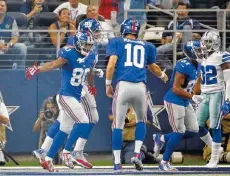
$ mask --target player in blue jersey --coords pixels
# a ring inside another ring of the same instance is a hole
[[[61,87],[58,93],[57,98],[57,102],[60,110],[59,117],[60,124],[60,128],[54,138],[51,146],[46,157],[42,162],[43,167],[51,172],[55,171],[52,161],[58,151],[63,144],[67,137],[70,133],[75,123],[79,124],[78,125],[78,130],[77,132],[79,137],[83,137],[84,135],[88,135],[90,129],[89,120],[85,112],[80,103],[82,91],[82,88],[88,77],[88,84],[91,85],[92,84],[91,80],[93,73],[93,68],[95,64],[95,57],[86,57],[91,50],[93,46],[93,36],[88,32],[79,32],[76,36],[76,42],[74,46],[67,46],[61,49],[59,53],[59,57],[55,60],[51,62],[48,62],[40,66],[35,65],[32,67],[26,69],[26,75],[27,79],[31,79],[35,75],[41,72],[46,72],[52,70],[56,68],[61,68]],[[66,157],[71,157],[70,152]]]
[[[159,165],[159,169],[163,171],[167,171],[178,170],[171,166],[169,162],[171,155],[175,149],[179,144],[182,138],[188,138],[196,136],[198,133],[199,129],[195,113],[193,108],[191,104],[191,100],[198,104],[202,102],[203,98],[201,95],[193,95],[192,92],[193,88],[200,73],[200,64],[203,60],[202,46],[200,41],[189,41],[184,47],[184,52],[187,57],[178,61],[177,62],[171,77],[170,84],[170,88],[166,94],[164,98],[164,102],[168,115],[169,122],[173,132],[168,134],[162,135],[158,134],[154,134],[153,137],[155,143],[154,148],[155,156],[158,156],[164,144],[166,144],[165,153],[164,151],[163,158]]]
[[[128,108],[131,106],[133,107],[137,116],[136,122],[135,141],[135,153],[131,160],[137,170],[142,170],[143,166],[140,157],[140,149],[145,138],[146,128],[145,122],[146,122],[147,103],[146,80],[146,67],[148,67],[150,71],[165,82],[169,79],[163,70],[162,72],[158,65],[155,64],[156,60],[156,47],[150,43],[138,40],[137,39],[140,29],[140,25],[137,20],[130,18],[121,23],[120,32],[122,36],[110,40],[106,51],[106,56],[109,60],[106,72],[106,93],[108,97],[113,97],[112,111],[115,118],[113,123],[112,142],[112,146],[115,159],[114,164],[114,170],[119,172],[122,168],[120,158],[122,143],[122,131],[125,121],[125,116]],[[114,94],[111,84],[112,79],[116,89]]]
[[[87,161],[83,154],[84,147],[86,143],[88,138],[85,138],[89,136],[87,136],[83,139],[82,137],[78,138],[77,133],[73,132],[78,129],[78,125],[76,124],[73,129],[70,136],[67,141],[66,146],[64,151],[69,151],[66,153],[70,153],[70,149],[72,148],[73,143],[77,142],[72,153],[73,160],[79,165],[86,168],[92,168],[93,166],[92,164]],[[90,127],[89,135],[94,125],[98,122],[99,118],[96,106],[95,96],[96,92],[96,88],[93,86],[89,86],[88,84],[84,84],[82,92],[81,103],[86,113],[89,118]],[[33,153],[40,162],[41,163],[44,159],[52,144],[54,136],[55,136],[59,129],[60,123],[58,118],[53,125],[50,128],[44,142],[41,147],[41,149],[34,150]],[[100,41],[100,35],[97,33],[100,33],[101,29],[100,25],[98,21],[94,19],[86,18],[88,19],[83,20],[79,25],[79,30],[82,31],[88,31],[93,35],[94,39],[98,39],[95,41]],[[61,152],[60,158],[64,160],[65,165],[71,168],[73,167],[73,165],[71,161],[67,160],[68,158]],[[88,57],[97,57],[97,48],[94,43],[94,45],[93,50],[90,52]],[[94,74],[102,78],[104,73],[101,69],[98,69],[94,68]],[[71,36],[68,41],[68,45],[70,46],[74,46],[76,37],[75,36]]]

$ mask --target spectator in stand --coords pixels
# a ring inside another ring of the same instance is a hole
[[[70,22],[70,13],[69,9],[65,8],[64,8],[60,10],[58,16],[59,20],[54,23],[51,24],[48,30],[60,30],[60,38],[59,46],[57,47],[61,47],[65,46],[68,40],[68,38],[70,35],[74,35],[76,33],[76,29],[74,25],[71,23]],[[56,48],[58,44],[58,32],[49,32],[52,44],[53,44]],[[71,30],[70,32],[68,31]]]
[[[86,14],[86,12],[87,6],[79,2],[79,0],[68,0],[68,2],[65,2],[58,6],[54,11],[54,13],[58,14],[61,9],[66,8],[70,10],[70,15],[71,23],[75,25],[73,26],[76,26],[76,23],[75,23],[77,16],[82,14]]]
[[[113,30],[113,29],[110,25],[110,24],[104,21],[101,21],[100,18],[98,11],[98,8],[95,6],[90,5],[90,6],[87,7],[87,10],[86,15],[82,15],[82,17],[78,16],[80,17],[76,23],[80,22],[85,19],[88,18],[92,18],[98,20],[101,26],[102,31],[101,34],[102,39],[100,43],[102,44],[106,44],[108,43],[108,39],[115,37],[114,33],[109,30]]]
[[[107,23],[109,23],[111,25],[116,25],[116,19],[118,11],[118,0],[101,0],[99,8],[99,14],[103,16],[104,16],[105,19]]]
[[[125,0],[119,0],[118,9],[117,21],[119,25],[120,24],[123,22],[125,15],[124,11],[130,9],[141,9],[146,10],[144,9],[149,9],[149,8],[148,4],[152,2],[149,0]],[[146,16],[146,12],[128,12],[127,18],[131,18],[129,17],[134,18],[141,24],[140,34],[139,32],[139,37],[142,38],[144,34],[144,31],[146,27],[146,20],[147,20]]]
[[[16,21],[13,17],[6,15],[7,8],[6,3],[4,0],[0,0],[0,29],[3,30],[12,30],[8,32],[4,32],[0,31],[0,60],[4,60],[7,62],[1,62],[1,68],[12,68],[12,64],[13,65],[15,69],[16,67],[23,68],[25,67],[25,62],[27,50],[27,47],[22,43],[17,43],[19,38],[18,26],[17,25]]]
[[[177,13],[178,17],[176,22],[177,24],[176,28],[179,30],[186,30],[186,32],[180,33],[176,33],[176,40],[178,45],[177,48],[182,51],[182,47],[183,43],[187,43],[187,41],[196,39],[200,39],[200,35],[196,33],[192,33],[191,29],[192,30],[196,30],[200,28],[200,26],[199,22],[195,20],[190,18],[188,14],[190,12],[186,11],[178,11]],[[173,32],[167,32],[167,31],[162,34],[161,44],[164,44],[158,47],[157,48],[157,59],[161,62],[161,66],[167,69],[172,69],[173,65],[171,60],[168,59],[168,56],[173,54],[173,43],[174,45],[173,38]],[[178,9],[188,9],[189,7],[189,3],[179,2],[177,8]],[[169,24],[168,26],[168,30],[173,30],[174,23],[173,19]]]
[[[25,13],[27,17],[28,22],[29,21],[37,14],[43,12],[49,12],[48,6],[45,4],[45,0],[26,0],[24,4],[22,6],[20,10],[20,12]]]

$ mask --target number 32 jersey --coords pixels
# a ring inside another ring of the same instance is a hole
[[[218,51],[219,52],[215,52],[202,62],[201,71],[201,81],[202,79],[201,86],[201,92],[204,93],[211,93],[220,92],[225,90],[225,86],[224,82],[223,71],[221,67],[221,65],[227,62],[230,62],[230,53],[226,52],[222,52]]]
[[[96,61],[96,59],[95,55],[91,54],[89,56],[85,57],[80,54],[75,48],[70,47],[66,47],[62,48],[59,53],[59,57],[66,59],[68,62],[62,66],[61,71],[61,87],[58,93],[61,95],[70,96],[75,97],[79,102],[81,98],[82,86],[86,83],[87,77],[89,73],[94,66]]]
[[[138,40],[122,38],[123,37],[118,37],[110,40],[106,50],[106,58],[110,57],[110,56],[114,55],[118,57],[117,62],[116,69],[114,77],[115,84],[119,82],[120,81],[125,81],[137,83],[138,82],[146,82],[146,66],[156,62],[156,50],[155,46],[150,43]]]

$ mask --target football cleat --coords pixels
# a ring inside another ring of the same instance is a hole
[[[57,172],[57,171],[54,167],[52,160],[48,160],[48,161],[43,160],[41,163],[41,164],[43,168],[48,170],[50,172]]]
[[[70,168],[70,169],[74,169],[74,165],[72,161],[72,157],[70,153],[66,153],[60,152],[59,157],[60,155],[60,157],[64,163],[64,165]]]
[[[47,156],[47,151],[43,149],[38,149],[36,150],[35,150],[32,152],[35,157],[39,160],[40,164],[41,165],[42,165],[42,161],[46,160],[45,159],[46,154]]]
[[[164,171],[177,171],[179,170],[171,166],[169,162],[164,163],[160,162],[159,167],[158,165],[159,170]]]
[[[117,172],[121,172],[122,170],[122,165],[120,164],[114,164],[114,171]]]
[[[78,165],[79,165],[85,168],[89,169],[93,168],[93,165],[87,161],[85,157],[84,156],[83,151],[73,151],[72,154],[72,158],[74,158],[74,159]]]
[[[143,166],[142,162],[140,158],[140,153],[136,154],[135,153],[134,157],[131,158],[131,161],[134,165],[137,171],[138,170],[140,171],[143,170]]]

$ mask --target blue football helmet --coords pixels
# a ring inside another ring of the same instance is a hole
[[[94,44],[94,40],[92,34],[88,31],[79,31],[74,37],[74,46],[76,50],[82,54],[82,55],[87,56],[92,49]]]
[[[85,19],[79,23],[78,30],[79,31],[89,31],[93,36],[95,41],[98,42],[100,41],[101,35],[101,29],[102,31],[100,23],[95,19],[91,18],[87,18]]]
[[[121,25],[120,30],[120,32],[122,37],[128,34],[132,34],[136,36],[137,38],[140,30],[140,24],[137,20],[132,18],[127,18],[129,19],[124,20]]]
[[[206,49],[205,48],[199,40],[195,40],[193,41],[188,41],[184,46],[183,51],[185,55],[189,58],[193,59],[200,63],[204,60],[205,52]]]

